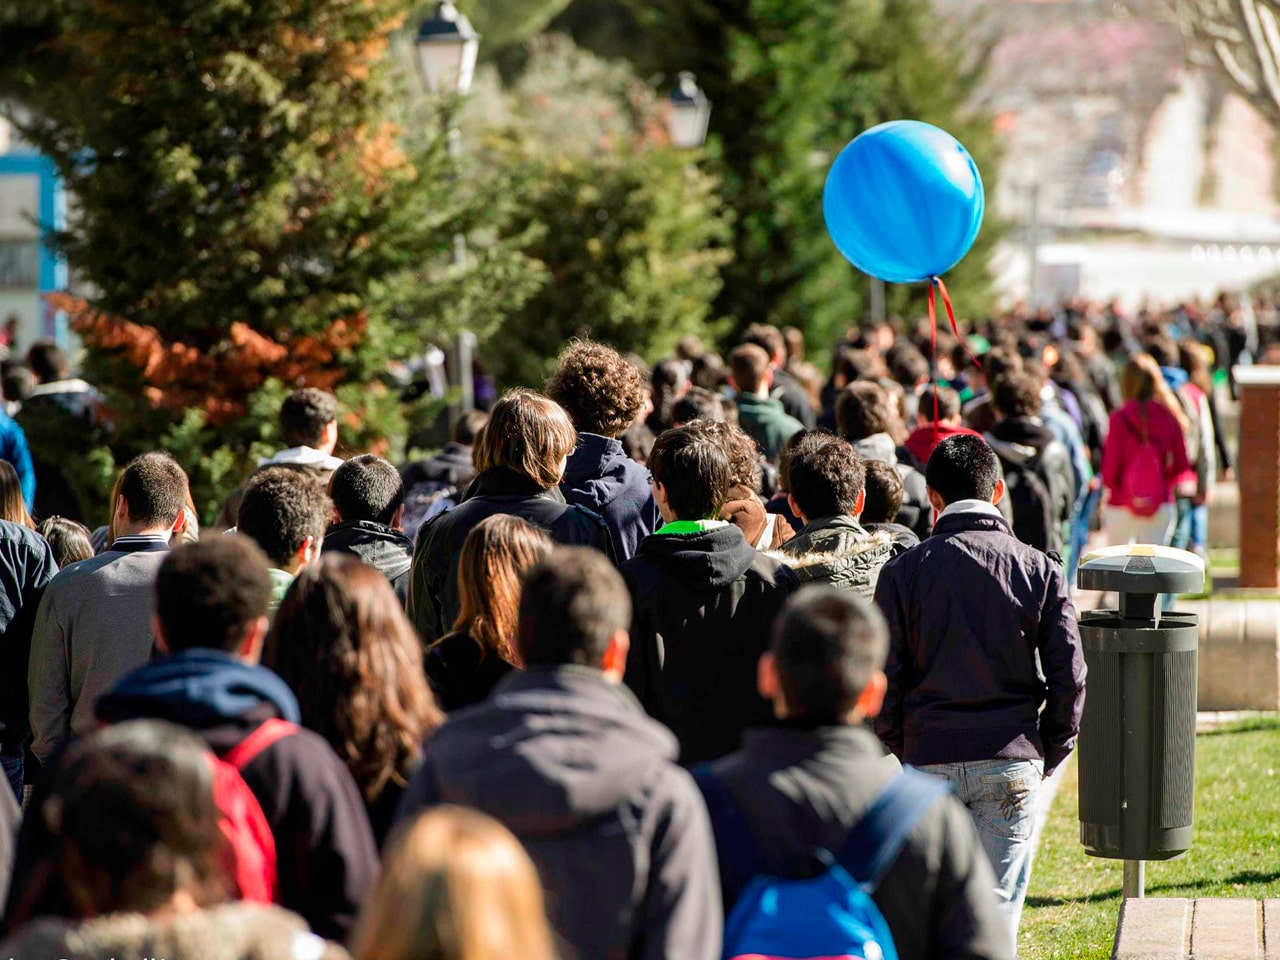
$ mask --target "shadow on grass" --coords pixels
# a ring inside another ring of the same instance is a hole
[[[1220,725],[1206,728],[1197,732],[1197,737],[1216,737],[1243,733],[1260,732],[1272,732],[1280,730],[1280,718],[1273,716],[1260,716],[1234,721],[1229,721]]]
[[[1055,907],[1076,904],[1096,904],[1120,898],[1121,890],[1120,886],[1078,897],[1062,896],[1028,896],[1025,904],[1034,907]],[[1216,887],[1238,884],[1269,884],[1280,880],[1280,871],[1265,873],[1254,871],[1246,871],[1211,882]],[[1145,886],[1145,892],[1148,897],[1162,893],[1182,891],[1184,896],[1195,897],[1197,889],[1204,889],[1208,884],[1183,881],[1149,885]]]

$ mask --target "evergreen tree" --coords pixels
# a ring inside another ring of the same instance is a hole
[[[0,14],[0,92],[24,137],[56,162],[75,200],[69,229],[57,239],[85,295],[60,301],[87,345],[87,373],[106,394],[108,450],[90,456],[66,436],[60,461],[98,465],[81,479],[82,495],[104,497],[98,483],[112,462],[146,448],[169,448],[192,473],[197,505],[205,516],[275,437],[275,409],[284,391],[303,384],[336,389],[346,406],[342,440],[361,447],[398,442],[404,435],[403,410],[380,378],[389,358],[465,325],[482,333],[538,286],[540,273],[509,244],[479,245],[465,269],[449,266],[455,231],[491,234],[511,207],[501,193],[481,196],[479,184],[458,182],[444,146],[445,114],[406,110],[387,44],[409,11],[405,0],[164,0],[10,0]]]

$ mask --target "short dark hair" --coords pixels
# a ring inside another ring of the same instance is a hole
[[[968,499],[990,501],[1001,475],[1000,463],[995,453],[983,438],[971,435],[956,435],[943,440],[933,451],[926,467],[926,479],[928,487],[940,495],[946,504]]]
[[[1003,417],[1032,417],[1038,414],[1042,405],[1041,394],[1042,382],[1040,377],[1028,371],[1009,372],[998,378],[992,385],[992,404],[996,412]]]
[[[901,476],[893,465],[880,461],[868,460],[863,462],[865,467],[865,494],[864,509],[860,519],[863,524],[890,523],[895,522],[902,506],[904,495],[904,486]]]
[[[770,364],[778,354],[787,355],[787,345],[785,336],[777,327],[767,324],[756,323],[749,326],[744,333],[741,341],[743,345],[753,345],[758,346],[766,352]]]
[[[336,422],[338,407],[336,398],[330,393],[316,388],[303,388],[294,391],[284,401],[280,410],[279,420],[282,442],[289,447],[318,445],[328,424]]]
[[[13,363],[4,369],[0,379],[2,386],[2,395],[6,400],[20,402],[26,399],[36,385],[36,378],[34,372],[26,365],[19,363]]]
[[[188,491],[188,477],[181,467],[167,454],[153,452],[138,456],[128,463],[121,473],[118,489],[127,506],[129,520],[133,523],[143,523],[156,526],[173,524],[182,513],[186,503]]]
[[[673,425],[681,425],[696,420],[707,420],[721,422],[725,420],[724,403],[720,396],[711,390],[694,386],[686,394],[676,401],[672,408]]]
[[[732,483],[730,461],[724,443],[717,434],[704,428],[705,421],[695,421],[680,427],[664,431],[657,439],[650,454],[648,465],[655,481],[663,485],[669,505],[679,520],[715,519],[726,500]]]
[[[989,384],[1010,372],[1016,371],[1021,372],[1024,368],[1023,358],[1015,351],[1002,347],[994,347],[983,356],[982,369],[985,378]]]
[[[809,433],[801,444],[790,453],[788,473],[788,491],[807,520],[838,516],[849,516],[854,513],[858,496],[864,489],[866,478],[866,465],[846,440],[821,433]]]
[[[451,441],[468,447],[473,446],[476,438],[488,419],[488,414],[479,410],[473,410],[463,413],[453,427],[451,434]]]
[[[841,435],[855,441],[889,431],[893,421],[893,415],[888,392],[879,384],[872,381],[856,381],[843,388],[836,400],[836,417],[838,429]]]
[[[936,398],[936,414],[937,420],[942,421],[958,416],[962,410],[959,395],[953,388],[941,385],[925,386],[919,397],[918,413],[932,421],[935,416],[935,396]]]
[[[387,460],[372,454],[363,454],[344,461],[334,472],[329,484],[329,496],[338,515],[343,521],[366,521],[385,525],[390,524],[404,501],[404,490],[400,473]]]
[[[750,394],[758,391],[770,367],[770,358],[765,349],[753,343],[744,343],[732,351],[729,356],[729,364],[735,384],[740,392]]]
[[[274,566],[287,566],[308,537],[319,542],[332,517],[332,504],[320,480],[311,471],[283,466],[276,466],[258,470],[246,484],[236,520],[237,531],[255,542]]]
[[[888,647],[888,632],[883,617],[874,605],[848,592],[829,586],[810,586],[797,593],[783,608],[775,630],[772,651],[782,691],[790,714],[814,721],[836,724],[845,720],[876,671],[884,668]]]
[[[67,354],[53,340],[39,340],[29,348],[25,363],[42,383],[59,380],[67,376],[69,369],[69,360]]]
[[[258,619],[267,616],[272,598],[272,583],[267,570],[267,558],[252,540],[238,533],[213,536],[172,550],[160,566],[156,580],[156,611],[167,648],[174,653],[196,648],[204,648],[233,652],[243,640],[246,630]]]
[[[907,388],[914,388],[923,380],[928,378],[930,371],[929,362],[919,350],[911,344],[901,341],[885,355],[885,360],[891,375],[895,381]]]
[[[635,367],[613,349],[600,343],[583,340],[574,342],[561,354],[555,370],[545,385],[546,395],[561,405],[569,415],[577,430],[615,439],[636,419],[646,400],[646,385]]]
[[[524,575],[518,619],[517,648],[525,666],[559,666],[573,664],[599,668],[610,639],[618,632],[629,628],[631,620],[631,600],[624,582],[612,563],[602,554],[590,548],[558,546]]]

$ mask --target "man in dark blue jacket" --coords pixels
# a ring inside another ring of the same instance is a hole
[[[556,370],[546,384],[547,395],[565,408],[579,434],[577,447],[569,458],[560,488],[569,503],[588,508],[602,516],[609,528],[615,556],[619,563],[634,555],[641,541],[656,528],[659,518],[646,468],[626,457],[618,437],[636,421],[645,401],[645,385],[636,368],[610,347],[587,341],[574,342],[561,356]]]
[[[998,889],[1015,937],[1030,874],[1031,842],[1041,781],[1067,758],[1074,747],[1083,707],[1085,669],[1074,607],[1058,561],[1019,541],[995,505],[1005,493],[999,462],[992,448],[980,437],[955,436],[938,445],[925,469],[930,501],[938,514],[932,537],[888,563],[881,571],[875,597],[889,624],[888,688],[875,732],[902,761],[949,778],[972,814],[996,875]]]
[[[278,676],[257,664],[266,632],[271,589],[266,557],[247,537],[229,534],[175,549],[160,567],[156,582],[156,646],[168,654],[134,671],[98,700],[95,713],[100,722],[112,724],[134,719],[162,719],[186,727],[202,738],[216,755],[225,756],[270,719],[297,724],[301,716],[295,695]],[[264,746],[241,770],[245,782],[258,800],[276,844],[279,904],[301,915],[318,935],[343,942],[351,931],[361,902],[378,878],[377,852],[364,802],[346,766],[321,736],[294,725],[290,731]]]

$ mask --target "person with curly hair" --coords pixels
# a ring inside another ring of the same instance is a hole
[[[645,385],[637,369],[613,349],[589,340],[573,341],[560,357],[555,371],[546,383],[546,394],[566,410],[578,432],[578,445],[569,459],[560,487],[567,501],[600,513],[608,525],[616,557],[620,562],[634,555],[641,540],[657,529],[658,513],[646,469],[627,457],[619,438],[636,420],[646,401]]]

